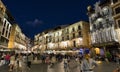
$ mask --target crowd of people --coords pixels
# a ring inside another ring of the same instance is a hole
[[[16,70],[14,71],[18,72],[16,71],[25,72],[26,69],[31,70],[31,64],[35,59],[40,60],[41,60],[41,64],[42,63],[48,64],[51,68],[52,67],[57,63],[59,63],[63,62],[64,66],[64,68],[65,72],[77,72],[75,71],[80,72],[93,72],[95,67],[97,67],[97,63],[96,63],[95,59],[90,56],[90,53],[82,54],[84,55],[78,54],[73,55],[71,54],[64,54],[66,55],[60,54],[53,54],[55,53],[50,54],[44,53],[45,54],[40,54],[28,53],[30,54],[26,53],[28,54],[18,53],[0,53],[0,66],[3,65],[8,65],[9,67],[9,71],[11,71]],[[120,66],[120,55],[118,54],[116,54],[116,60],[117,64],[119,64]]]
[[[3,65],[8,65],[9,67],[9,71],[11,71],[15,70],[17,72],[18,71],[23,72],[23,69],[24,71],[27,67],[30,71],[31,67],[31,63],[33,59],[33,54],[31,53],[27,54],[17,53],[1,53],[0,55],[1,59],[0,57],[0,63],[1,67]]]
[[[63,62],[64,64],[64,68],[65,72],[93,72],[94,67],[98,66],[97,65],[96,61],[90,57],[90,54],[85,54],[84,56],[80,55],[69,55],[55,54],[57,55],[53,54],[44,54],[42,57],[42,62],[45,63],[49,64],[50,66],[51,67],[55,65],[56,63]]]
[[[74,55],[69,55],[55,54],[42,54],[42,55],[30,53],[28,54],[24,54],[18,53],[20,54],[16,53],[1,53],[0,56],[1,57],[0,60],[1,65],[5,65],[4,64],[9,66],[9,71],[14,71],[12,70],[19,71],[25,71],[26,68],[30,70],[31,68],[31,61],[32,63],[35,58],[36,58],[41,60],[43,64],[44,63],[48,64],[52,67],[55,63],[62,62],[64,62],[64,67],[66,71],[68,70],[72,72],[73,72],[77,69],[75,69],[76,67],[79,71],[81,70],[79,69],[84,70],[84,62],[82,62],[82,58],[84,57],[80,56]],[[81,68],[80,69],[80,64],[81,64]],[[89,62],[92,64],[94,63]],[[92,61],[91,59],[90,61]],[[90,66],[92,66],[91,64]],[[69,66],[69,70],[68,68]]]

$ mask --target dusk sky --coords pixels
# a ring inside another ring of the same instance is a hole
[[[25,33],[25,35],[33,39],[35,34],[37,34],[45,30],[50,29],[51,29],[58,26],[59,25],[72,24],[81,20],[88,21],[88,16],[86,15],[87,11],[87,7],[88,5],[92,5],[95,4],[96,1],[99,1],[97,0],[3,0],[3,2],[11,13],[13,17],[14,17],[16,21],[19,25],[22,30],[23,33]]]

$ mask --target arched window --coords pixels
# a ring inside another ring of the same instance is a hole
[[[73,46],[76,47],[76,41],[73,41]]]
[[[78,29],[79,30],[81,30],[81,26],[79,24]]]
[[[72,30],[74,33],[75,30],[73,26]]]
[[[75,38],[75,33],[73,33],[73,38]]]
[[[67,35],[67,40],[69,40],[69,35]]]
[[[67,33],[69,33],[69,29],[67,29]]]

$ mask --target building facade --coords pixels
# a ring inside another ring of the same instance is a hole
[[[57,27],[53,29],[45,31],[36,35],[35,34],[34,43],[35,47],[34,45],[33,49],[39,49],[41,50],[42,48],[43,52],[45,50],[72,50],[81,48],[86,47],[90,47],[90,41],[89,37],[90,39],[89,32],[89,24],[87,22],[81,21],[70,25],[60,26]]]
[[[112,0],[111,5],[111,6],[113,13],[113,17],[116,25],[115,25],[118,39],[119,45],[119,49],[118,47],[120,53],[120,0]]]
[[[91,41],[91,45],[94,47],[100,48],[103,52],[103,50],[106,51],[106,50],[112,52],[110,53],[115,53],[115,51],[117,51],[119,47],[119,40],[120,42],[119,38],[118,33],[119,35],[118,27],[119,27],[117,23],[116,22],[117,18],[116,20],[117,15],[116,17],[117,14],[113,11],[115,11],[114,7],[120,2],[117,0],[105,0],[102,2],[96,2],[94,6],[95,6],[94,9],[90,6],[88,6],[88,14],[90,25],[90,29]]]
[[[7,9],[6,9],[5,13],[1,27],[1,31],[0,44],[1,48],[5,49],[3,48],[7,49],[8,48],[8,44],[11,30],[12,24],[13,26],[14,18],[13,17]]]
[[[5,5],[3,4],[1,0],[0,1],[0,38],[1,36],[2,31],[3,21],[6,9]]]
[[[0,1],[0,51],[7,50],[11,51],[9,50],[11,49],[26,50],[27,50],[27,47],[31,47],[30,46],[29,42],[30,44],[30,38],[29,38],[26,36],[25,35],[21,30],[22,29],[18,26],[19,25],[14,23],[16,23],[14,18],[9,11],[5,6],[1,0]]]
[[[28,44],[27,44],[29,40],[29,38],[27,38],[23,32],[22,33],[20,26],[19,28],[18,24],[14,24],[12,27],[12,28],[9,40],[8,47],[9,48],[21,51],[26,50],[27,50]]]
[[[2,32],[3,26],[3,22],[6,10],[6,8],[4,4],[3,4],[1,0],[0,1],[0,41],[1,41]],[[0,44],[0,48],[6,47],[4,45]],[[2,42],[2,43],[3,43],[4,42]],[[1,43],[1,42],[0,42],[0,43]]]

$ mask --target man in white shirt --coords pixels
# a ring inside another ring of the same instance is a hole
[[[97,64],[96,61],[89,57],[91,56],[88,54],[86,54],[85,57],[81,63],[81,71],[84,72],[93,72],[94,67],[98,65]]]

